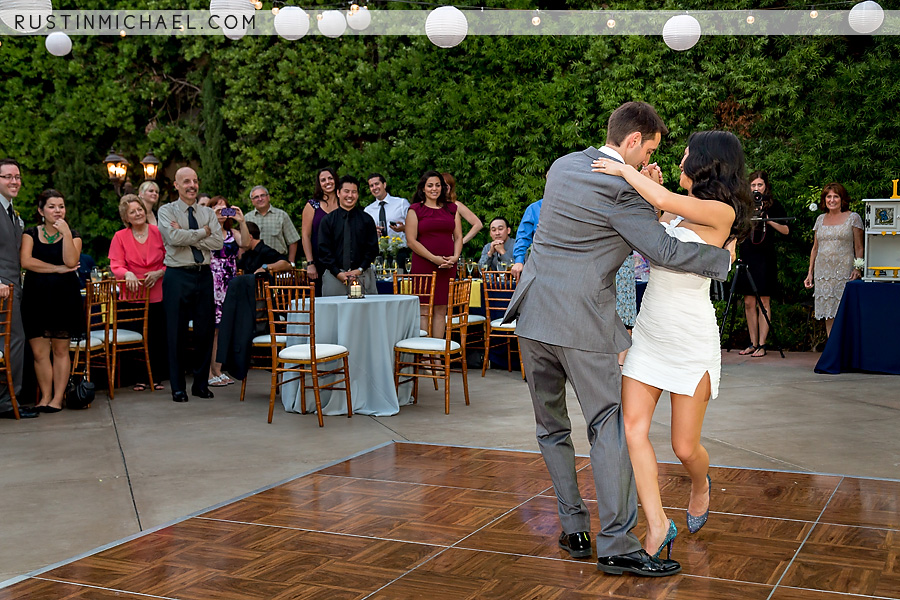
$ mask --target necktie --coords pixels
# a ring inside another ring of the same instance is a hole
[[[386,212],[385,209],[386,201],[379,201],[380,206],[379,211],[379,225],[382,229],[382,236],[388,236],[389,232],[387,226]]]
[[[188,223],[189,229],[195,230],[199,228],[198,222],[194,216],[194,207],[189,205],[188,210]],[[194,260],[197,264],[203,263],[204,258],[202,252],[197,248],[192,246],[191,249]]]
[[[345,271],[350,270],[351,266],[351,238],[349,212],[345,210],[343,229],[343,247],[342,266]]]
[[[11,203],[8,206],[7,211],[11,220],[14,225],[18,225],[18,222],[16,218],[14,209]]]

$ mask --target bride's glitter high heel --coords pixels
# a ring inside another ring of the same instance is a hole
[[[665,538],[659,548],[653,556],[658,559],[664,547],[667,549],[667,559],[671,559],[671,550],[678,532],[674,521],[670,519],[669,522],[669,527]]]
[[[686,510],[687,520],[687,526],[690,533],[692,534],[696,533],[704,526],[708,519],[709,513],[709,508],[702,516],[693,516]],[[708,474],[707,476],[707,480],[709,488],[709,493],[711,496],[711,480]]]

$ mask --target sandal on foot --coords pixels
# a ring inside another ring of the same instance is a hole
[[[756,351],[750,357],[757,358],[766,356],[767,352],[765,343],[761,345],[757,346]]]
[[[208,380],[208,387],[223,387],[228,384],[223,380],[223,376],[214,376]]]
[[[154,383],[153,389],[156,391],[161,391],[165,389],[165,388],[162,384],[158,383],[156,383],[155,385]]]
[[[144,391],[148,388],[147,384],[141,383],[135,383],[133,387],[133,391],[140,392]]]
[[[739,355],[744,356],[752,354],[756,352],[759,346],[753,345],[752,344],[746,348],[738,353]]]

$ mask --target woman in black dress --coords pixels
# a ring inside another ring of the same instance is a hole
[[[776,234],[789,235],[789,228],[786,223],[770,220],[787,217],[784,209],[774,200],[768,175],[765,171],[755,171],[749,175],[750,186],[756,200],[756,210],[750,235],[740,244],[739,257],[747,267],[752,277],[764,308],[771,319],[771,297],[773,290],[777,289],[777,263]],[[748,278],[743,273],[739,279],[736,292],[744,295],[745,311],[750,337],[750,345],[738,354],[756,357],[766,356],[766,342],[769,330],[766,320],[760,311]]]
[[[84,334],[85,321],[78,277],[76,272],[82,247],[80,236],[70,228],[65,219],[66,213],[64,199],[58,191],[49,188],[39,195],[37,205],[40,225],[25,230],[21,246],[21,265],[26,271],[23,287],[22,316],[25,333],[34,355],[34,368],[42,397],[36,407],[39,412],[56,413],[62,409],[70,367],[69,349],[70,339],[80,337]]]

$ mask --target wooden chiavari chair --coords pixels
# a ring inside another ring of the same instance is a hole
[[[119,291],[119,295],[116,302],[114,322],[110,329],[110,351],[112,355],[112,368],[116,376],[116,384],[121,385],[121,374],[119,360],[120,354],[127,352],[143,352],[146,365],[149,384],[149,389],[153,392],[154,386],[148,341],[148,327],[150,290],[144,284],[144,280],[140,280],[140,284],[135,291],[128,290],[126,280],[116,280]],[[162,285],[161,281],[156,285]]]
[[[268,420],[271,424],[278,387],[290,381],[300,380],[299,392],[301,396],[301,412],[306,413],[305,390],[311,388],[314,393],[319,425],[324,426],[320,393],[322,389],[342,390],[346,393],[348,418],[352,416],[352,405],[349,378],[349,351],[343,346],[335,344],[317,344],[315,337],[315,286],[268,286],[266,297],[270,335],[272,374]],[[320,379],[328,376],[336,376],[335,380],[326,384],[321,384]],[[325,369],[321,366],[337,362],[341,363],[337,367]],[[311,385],[306,385],[306,374],[311,376]],[[284,345],[277,343],[281,335],[286,340]],[[292,341],[301,342],[292,345]]]
[[[436,273],[422,274],[403,274],[393,273],[393,294],[414,295],[419,296],[420,307],[427,306],[427,331],[420,330],[420,335],[424,337],[430,337],[432,329]]]
[[[465,403],[469,406],[465,344],[471,288],[471,280],[465,280],[451,280],[448,301],[448,319],[444,339],[440,339],[428,337],[408,338],[395,343],[395,363],[394,372],[395,386],[398,390],[401,383],[413,381],[413,398],[417,403],[418,383],[419,378],[428,378],[433,380],[444,379],[445,414],[449,414],[450,406],[449,399],[450,373],[457,370],[451,368],[451,363],[458,360],[462,363],[459,371],[462,375]],[[453,332],[459,332],[460,343],[452,340]],[[412,367],[412,373],[400,373],[404,367]],[[403,360],[403,354],[412,355],[412,360]],[[401,381],[401,376],[407,378]]]
[[[512,370],[512,356],[514,352],[518,354],[521,368],[521,355],[517,346],[513,349],[513,342],[518,340],[515,331],[516,325],[515,321],[509,324],[502,324],[502,316],[509,304],[517,283],[511,272],[503,271],[483,271],[482,276],[484,289],[485,311],[487,315],[484,354],[484,361],[482,367],[482,377],[484,377],[489,364],[489,353],[491,348],[506,345],[508,371]],[[499,340],[500,342],[492,345],[492,340]],[[524,368],[521,377],[525,378]]]
[[[70,350],[74,350],[74,357],[71,363],[71,375],[75,374],[83,352],[85,377],[89,382],[91,375],[91,369],[94,359],[101,357],[105,359],[103,365],[107,371],[108,387],[108,395],[110,399],[114,398],[113,370],[111,365],[110,342],[110,330],[114,327],[116,303],[116,282],[110,278],[99,282],[87,281],[85,307],[86,320],[85,339],[77,341],[73,339],[70,343]]]
[[[5,298],[0,298],[0,338],[2,338],[2,349],[0,349],[0,364],[5,374],[6,383],[9,391],[12,408],[15,419],[20,419],[18,403],[16,398],[10,359],[10,354],[12,319],[14,300],[14,290],[12,286],[9,286],[9,295]]]

